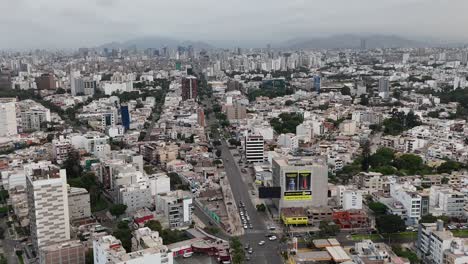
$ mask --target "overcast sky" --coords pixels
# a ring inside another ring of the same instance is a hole
[[[287,40],[292,38],[347,33],[371,33],[396,34],[411,38],[429,37],[454,41],[468,41],[468,0],[275,0],[39,0],[0,0],[2,11],[0,17],[0,48],[72,48],[98,45],[113,41],[124,41],[135,37],[148,36],[158,36],[171,37],[184,40],[200,40],[215,44],[229,43],[238,44],[256,44],[260,45]]]

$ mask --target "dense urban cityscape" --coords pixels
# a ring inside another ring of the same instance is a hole
[[[0,50],[0,236],[1,240],[0,263],[87,264],[257,263],[280,264],[338,263],[347,264],[468,264],[468,47],[462,45],[457,47],[386,45],[362,36],[352,47],[309,48],[265,46],[261,48],[216,48],[193,43],[148,48],[104,46],[66,50]]]

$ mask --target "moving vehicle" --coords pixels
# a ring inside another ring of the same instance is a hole
[[[278,238],[274,235],[272,236],[270,236],[269,239],[271,241],[273,241],[277,239]]]
[[[264,242],[263,240],[259,242],[259,243],[257,244],[261,246],[265,244],[265,240]]]
[[[188,258],[192,256],[193,254],[193,252],[185,252],[183,255],[184,258]]]

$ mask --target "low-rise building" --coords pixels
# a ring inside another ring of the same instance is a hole
[[[192,194],[187,191],[177,190],[167,193],[158,195],[156,205],[158,211],[162,212],[167,219],[168,224],[171,229],[176,228],[186,228],[192,224],[192,217],[193,205]]]
[[[70,220],[75,220],[80,219],[87,218],[91,216],[90,195],[86,189],[84,188],[68,187],[68,203]]]

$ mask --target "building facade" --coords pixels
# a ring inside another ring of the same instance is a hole
[[[16,108],[16,102],[15,104],[16,99],[13,98],[9,99],[10,98],[0,101],[0,137],[7,137],[17,135],[17,129]]]
[[[264,162],[265,157],[264,152],[264,140],[263,136],[259,135],[249,135],[245,137],[244,147],[245,149],[245,157],[247,162],[260,162],[260,163]]]
[[[197,97],[198,91],[198,87],[197,78],[193,76],[189,76],[182,79],[182,100],[196,99]]]
[[[328,169],[324,160],[318,159],[312,159],[309,157],[297,157],[295,158],[274,158],[272,164],[273,182],[273,186],[277,186],[281,187],[281,198],[276,200],[277,206],[281,212],[281,208],[294,207],[316,207],[327,206],[328,196]]]
[[[36,250],[44,246],[62,242],[70,239],[70,232],[68,198],[67,191],[66,170],[53,165],[49,162],[44,162],[30,164],[25,167],[26,180],[29,210],[30,230],[33,245]]]

